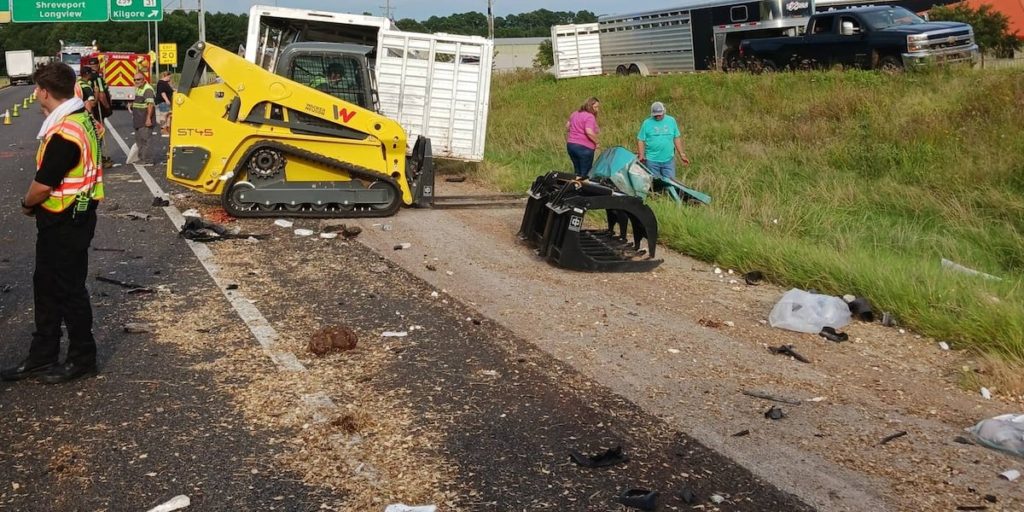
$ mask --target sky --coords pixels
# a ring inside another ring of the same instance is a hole
[[[494,16],[501,16],[528,12],[543,8],[555,11],[570,11],[589,10],[599,15],[634,12],[684,4],[689,0],[648,0],[635,4],[618,0],[493,0]],[[487,0],[448,0],[444,1],[406,0],[390,0],[392,15],[395,19],[408,18],[423,20],[435,15],[443,16],[455,13],[474,11],[486,13]],[[336,0],[332,1],[314,0],[277,0],[276,6],[358,13],[369,12],[376,15],[383,14],[386,0]],[[275,5],[274,0],[263,0],[256,2],[241,0],[204,0],[204,9],[213,12],[246,12],[255,3]],[[162,0],[166,9],[176,8],[181,4],[187,9],[196,7],[198,0]]]

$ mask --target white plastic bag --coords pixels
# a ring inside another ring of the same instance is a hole
[[[849,323],[851,316],[848,304],[839,297],[824,295],[814,294],[798,289],[791,289],[785,293],[772,310],[769,316],[770,326],[800,332],[817,334],[826,326],[838,329]]]
[[[628,173],[630,182],[635,192],[634,196],[644,199],[649,195],[653,188],[653,179],[650,173],[642,166],[635,164],[630,167]]]
[[[980,444],[989,448],[1024,457],[1024,414],[1005,414],[981,421],[974,426],[967,429]]]

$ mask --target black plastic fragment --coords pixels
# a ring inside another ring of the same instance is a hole
[[[623,454],[623,450],[621,445],[617,445],[593,456],[588,456],[574,449],[569,451],[571,460],[581,466],[592,468],[606,467],[622,463],[628,462],[629,457]]]
[[[819,335],[831,341],[836,342],[844,342],[849,340],[848,334],[836,331],[833,327],[825,326],[819,334]]]
[[[618,498],[618,502],[627,507],[647,511],[654,511],[657,507],[658,492],[645,489],[628,489],[621,494]]]

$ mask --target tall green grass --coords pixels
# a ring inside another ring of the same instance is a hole
[[[681,252],[734,268],[763,270],[775,281],[785,285],[866,296],[880,309],[893,312],[901,322],[923,333],[1021,362],[1024,358],[1024,70],[977,71],[961,69],[891,76],[872,72],[784,73],[758,76],[743,74],[694,74],[657,77],[594,77],[560,81],[530,73],[497,77],[492,90],[486,176],[503,189],[523,190],[537,175],[552,170],[572,170],[564,148],[565,118],[591,94],[603,101],[599,118],[603,146],[620,145],[635,149],[635,134],[652,101],[662,101],[680,122],[692,166],[677,169],[686,183],[713,196],[715,202],[709,207],[681,207],[655,199],[663,243]],[[939,266],[942,257],[1003,278],[997,282],[945,271]]]
[[[10,81],[8,77],[0,77],[0,87],[4,87],[9,85]]]

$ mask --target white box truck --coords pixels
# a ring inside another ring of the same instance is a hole
[[[430,137],[434,157],[468,161],[482,161],[484,154],[493,53],[493,42],[482,37],[402,32],[387,18],[352,14],[257,5],[251,8],[245,50],[245,59],[273,72],[283,51],[292,43],[345,43],[368,47],[378,111],[401,123],[411,141],[420,135]]]
[[[27,84],[31,82],[33,72],[35,68],[34,59],[34,55],[32,50],[10,50],[5,52],[7,74],[12,84],[23,83]]]

